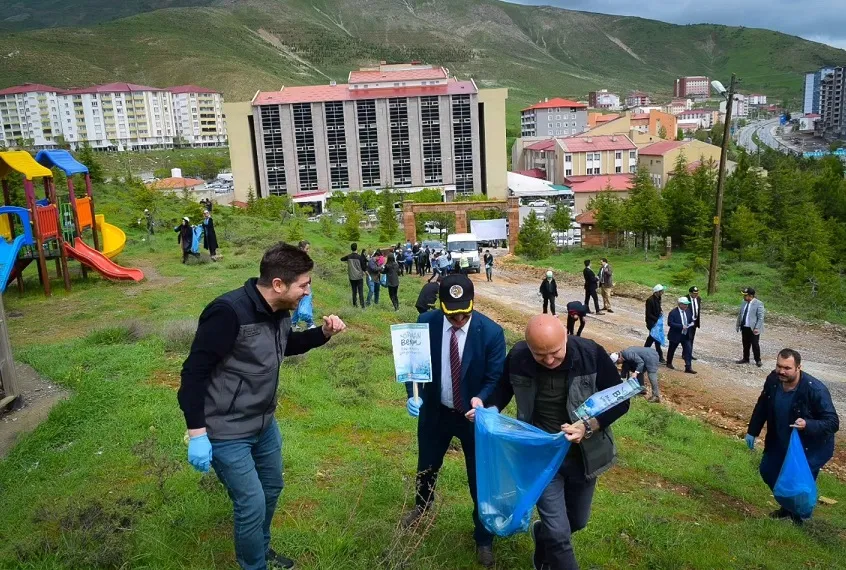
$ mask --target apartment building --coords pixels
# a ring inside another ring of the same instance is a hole
[[[820,113],[820,107],[821,83],[824,78],[834,73],[835,67],[823,67],[816,71],[812,72],[806,73],[805,78],[803,108],[803,115],[816,114]]]
[[[846,67],[835,67],[832,72],[823,78],[820,85],[820,118],[817,122],[817,132],[823,136],[833,138],[846,138]]]
[[[693,105],[693,101],[690,99],[683,98],[679,99],[674,99],[666,106],[665,111],[670,114],[675,115],[691,109]]]
[[[767,105],[767,96],[762,94],[751,94],[747,96],[748,105],[753,106],[760,106]]]
[[[748,99],[746,95],[736,93],[733,97],[732,112],[732,118],[746,118],[749,114],[749,106]],[[720,115],[724,121],[727,109],[727,101],[720,101]]]
[[[506,89],[479,90],[473,80],[462,81],[450,76],[446,68],[414,63],[383,65],[350,72],[347,84],[289,87],[270,92],[258,92],[250,102],[225,105],[237,201],[246,199],[250,186],[257,196],[288,195],[298,197],[335,191],[394,188],[401,189],[442,188],[448,201],[458,195],[486,193],[491,197],[504,198],[506,193],[505,118]]]
[[[587,105],[571,100],[560,98],[546,99],[521,111],[521,137],[536,137],[569,136],[579,134],[585,131],[587,127]]]
[[[721,148],[716,146],[693,139],[685,141],[662,141],[640,148],[638,154],[638,165],[649,171],[653,182],[658,189],[663,188],[674,169],[679,156],[683,155],[690,168],[703,161],[713,161],[718,163],[720,159]],[[731,173],[735,164],[731,163],[727,168],[727,172]]]
[[[225,119],[222,112],[222,97],[219,93],[195,86],[181,86],[173,90],[126,83],[112,83],[76,89],[62,89],[44,85],[28,84],[0,90],[0,146],[13,147],[27,139],[36,148],[51,148],[67,143],[73,148],[86,144],[96,149],[116,151],[173,148],[182,137],[182,144],[193,146],[216,146],[226,144]],[[195,103],[196,113],[192,111],[191,101]],[[176,112],[186,110],[185,116]]]
[[[719,119],[719,112],[712,109],[691,109],[680,113],[676,116],[679,121],[690,121],[695,120],[699,121],[699,127],[705,129],[710,129]]]
[[[677,78],[674,83],[673,97],[680,98],[706,99],[710,97],[710,79],[706,76],[687,76],[685,77]]]
[[[62,133],[59,117],[59,101],[56,88],[41,84],[29,84],[0,90],[0,147],[12,147],[25,140],[31,140],[33,144],[39,147],[52,146],[54,138]]]
[[[601,90],[589,92],[588,101],[589,99],[589,107],[595,109],[619,110],[621,107],[621,97],[617,94],[608,92],[605,88]]]
[[[641,91],[633,91],[627,95],[626,100],[626,105],[628,108],[643,107],[651,105],[651,100],[649,96],[645,93]]]
[[[219,92],[194,85],[184,85],[168,88],[171,95],[176,141],[178,145],[185,145],[195,147],[224,146],[227,142],[225,118],[223,112],[223,97]]]

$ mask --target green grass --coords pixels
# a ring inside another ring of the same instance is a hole
[[[115,153],[96,153],[95,158],[102,165],[105,178],[121,178],[130,173],[137,178],[143,173],[153,173],[158,169],[181,168],[183,176],[203,178],[189,166],[194,163],[197,158],[208,155],[229,159],[228,148],[197,148],[191,149],[156,150],[157,151],[139,152],[130,151]]]
[[[136,214],[114,207],[131,201],[113,186],[98,205],[126,227],[130,240],[119,262],[156,270],[152,280],[139,284],[113,284],[92,276],[86,283],[76,274],[69,294],[54,280],[55,296],[45,300],[30,268],[25,295],[6,294],[6,309],[23,315],[8,322],[16,358],[72,391],[72,398],[57,405],[46,422],[22,440],[0,464],[0,568],[33,569],[111,568],[188,569],[231,568],[234,564],[229,500],[214,476],[200,476],[185,462],[184,423],[174,395],[193,324],[205,304],[255,274],[261,251],[281,235],[278,223],[217,213],[224,259],[215,264],[182,266],[176,242],[169,233],[148,241],[128,223]],[[387,310],[387,296],[379,309],[353,310],[349,305],[347,275],[339,260],[347,245],[316,233],[316,224],[305,225],[317,264],[314,274],[315,316],[335,312],[348,322],[349,331],[307,355],[286,360],[281,370],[278,418],[283,433],[286,486],[273,527],[273,547],[297,557],[300,568],[318,570],[391,568],[381,561],[387,553],[399,557],[412,551],[415,539],[397,534],[396,524],[408,499],[416,460],[415,422],[404,413],[404,391],[393,383],[388,326],[414,320],[418,280],[402,279],[399,313]],[[846,486],[825,473],[820,478],[820,493],[839,501],[836,506],[820,506],[812,523],[800,528],[765,517],[775,504],[756,471],[760,453],[749,453],[741,441],[721,435],[699,422],[639,401],[615,426],[621,464],[600,479],[589,527],[575,536],[576,551],[584,568],[761,568],[836,568],[846,547]],[[449,453],[440,483],[438,518],[408,568],[441,570],[474,569],[469,500],[461,456]],[[530,568],[531,541],[526,534],[495,543],[500,569]],[[367,234],[359,241],[370,250],[379,240]]]
[[[846,325],[846,313],[841,310],[825,309],[805,298],[797,298],[795,291],[786,287],[783,272],[762,262],[751,262],[739,261],[729,253],[723,252],[720,259],[716,295],[707,296],[707,275],[703,272],[695,272],[689,283],[678,285],[672,284],[673,276],[690,266],[694,255],[687,252],[675,250],[670,258],[664,259],[652,251],[645,258],[643,250],[632,251],[598,248],[576,248],[539,260],[518,259],[521,262],[540,267],[549,267],[581,279],[584,260],[590,258],[596,267],[600,258],[607,257],[614,270],[614,281],[618,294],[625,293],[628,285],[636,285],[629,292],[633,296],[643,295],[646,290],[659,283],[667,287],[666,296],[670,298],[686,295],[690,286],[695,285],[700,288],[701,294],[711,307],[729,312],[736,311],[742,301],[739,291],[746,286],[755,288],[758,296],[763,300],[769,313],[787,315],[802,319],[821,320]]]

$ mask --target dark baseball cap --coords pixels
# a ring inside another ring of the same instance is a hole
[[[693,286],[689,288],[689,293],[699,292],[699,290],[697,286]]]
[[[745,288],[740,291],[745,295],[755,296],[756,292],[754,288],[748,287]]]
[[[468,313],[473,310],[474,288],[473,282],[465,275],[460,274],[446,276],[441,282],[439,290],[439,298],[441,302],[441,308],[445,314]]]

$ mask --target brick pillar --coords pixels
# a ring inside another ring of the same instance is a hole
[[[517,241],[519,230],[519,197],[507,197],[507,212],[509,224],[509,249],[513,255],[516,251]]]
[[[403,201],[403,222],[406,241],[412,243],[416,243],[417,239],[416,228],[416,217],[413,208],[413,201]]]
[[[455,221],[456,233],[467,233],[468,231],[467,216],[466,211],[459,209],[455,209]]]

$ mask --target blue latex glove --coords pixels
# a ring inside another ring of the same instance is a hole
[[[204,473],[209,471],[212,457],[212,447],[206,433],[189,439],[188,448],[188,461],[195,469]]]
[[[407,410],[410,416],[415,418],[419,416],[420,409],[423,403],[421,398],[408,398],[407,406]]]
[[[745,441],[747,446],[750,450],[753,450],[755,445],[755,437],[748,433],[745,437]]]

